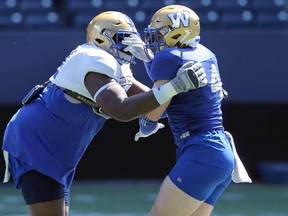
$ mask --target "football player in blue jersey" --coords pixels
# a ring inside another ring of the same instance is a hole
[[[14,181],[15,187],[22,190],[22,194],[32,216],[67,216],[69,211],[69,189],[72,183],[76,167],[83,154],[93,138],[101,129],[107,118],[112,118],[124,122],[129,121],[149,112],[170,100],[174,95],[206,85],[207,81],[204,70],[199,63],[187,65],[179,69],[179,73],[172,76],[170,81],[151,90],[134,78],[129,66],[133,55],[129,52],[123,50],[127,47],[121,43],[124,38],[132,35],[139,36],[132,20],[124,14],[114,11],[108,11],[97,15],[89,24],[87,28],[87,43],[80,45],[74,50],[70,54],[49,80],[42,85],[38,85],[31,90],[23,100],[23,105],[12,118],[9,122],[4,133],[3,146],[6,168],[4,181],[7,182],[11,173]]]
[[[190,61],[201,63],[205,71],[208,82],[206,86],[179,94],[139,120],[140,130],[135,136],[136,141],[141,137],[149,136],[162,127],[157,121],[165,114],[168,118],[168,122],[174,137],[174,141],[177,146],[177,162],[163,182],[156,200],[150,212],[150,216],[209,216],[218,198],[230,183],[236,167],[234,163],[236,150],[233,155],[234,144],[231,135],[224,130],[221,106],[225,93],[223,89],[216,57],[209,49],[200,43],[200,24],[198,15],[192,9],[179,5],[170,5],[160,9],[153,15],[150,25],[145,30],[146,49],[143,45],[143,41],[133,36],[124,39],[123,44],[129,45],[126,49],[145,62],[147,72],[155,87],[162,85],[175,76],[180,66]],[[245,169],[241,169],[243,178],[239,182],[247,182],[251,181]],[[242,165],[240,159],[236,161]],[[154,51],[155,56],[150,50]]]

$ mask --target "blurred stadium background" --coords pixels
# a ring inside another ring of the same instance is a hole
[[[103,11],[116,10],[125,13],[133,19],[141,36],[155,10],[169,4],[180,4],[190,7],[199,15],[201,23],[201,42],[217,54],[225,90],[229,91],[229,99],[223,102],[224,126],[233,134],[238,148],[238,152],[254,181],[253,185],[232,185],[220,201],[215,215],[243,216],[288,215],[287,201],[288,167],[288,71],[287,67],[288,55],[288,0],[283,0],[0,0],[0,92],[0,111],[1,115],[0,138],[2,140],[5,127],[11,117],[21,105],[21,98],[35,85],[43,82],[54,72],[64,59],[77,45],[85,42],[86,25],[94,16]],[[75,178],[76,182],[75,193],[79,193],[76,197],[73,205],[80,210],[85,207],[76,206],[79,201],[89,199],[89,194],[98,194],[95,199],[100,201],[104,197],[107,207],[98,215],[119,215],[108,211],[120,203],[115,209],[119,212],[126,201],[126,207],[131,213],[124,211],[123,215],[145,215],[151,206],[161,180],[175,163],[173,138],[168,126],[149,138],[134,142],[134,135],[138,130],[138,124],[136,120],[129,123],[121,123],[109,119],[100,133],[93,141],[79,165]],[[10,191],[11,185],[0,187],[0,215],[22,215],[13,208],[7,211],[7,206],[19,203],[22,207],[22,201],[17,192]],[[132,66],[135,76],[148,85],[151,84],[140,61]],[[113,180],[104,187],[109,189],[102,192],[103,185],[99,184],[85,189],[84,181],[104,182]],[[109,202],[105,194],[113,198],[113,192],[129,196],[126,200],[120,197]],[[85,215],[96,215],[91,213],[99,208],[90,203]],[[149,198],[145,202],[139,195],[136,199],[132,193],[140,194],[143,190]],[[0,161],[1,179],[4,173],[4,163],[2,157]],[[230,204],[236,208],[230,210],[225,207]],[[73,215],[83,215],[84,209],[82,213],[72,211]],[[129,184],[121,184],[122,180],[128,180]],[[251,206],[252,211],[248,212],[247,206]],[[138,204],[134,204],[135,199],[140,200]],[[149,184],[144,186],[139,181]],[[155,180],[151,186],[150,180]],[[278,202],[272,202],[272,198]],[[140,210],[136,211],[138,205]]]

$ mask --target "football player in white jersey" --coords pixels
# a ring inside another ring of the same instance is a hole
[[[145,29],[147,46],[155,52],[154,57],[149,54],[149,58],[140,51],[143,46],[143,42],[133,35],[124,39],[123,44],[129,45],[126,49],[135,54],[136,57],[144,61],[149,76],[154,83],[154,87],[164,84],[176,75],[179,66],[184,65],[189,61],[200,62],[205,71],[208,82],[206,86],[179,94],[139,120],[140,130],[135,137],[136,142],[140,137],[149,136],[158,130],[157,121],[166,113],[169,125],[174,137],[174,141],[177,146],[177,162],[163,182],[155,203],[150,212],[150,216],[209,216],[215,204],[219,197],[232,180],[236,182],[252,182],[236,152],[232,137],[228,132],[224,130],[221,107],[225,92],[222,88],[222,84],[216,57],[211,51],[200,43],[200,23],[198,15],[190,8],[179,5],[169,5],[158,10],[152,18],[149,26]]]
[[[107,118],[112,118],[124,122],[129,121],[151,111],[171,99],[174,95],[206,85],[207,80],[200,64],[193,64],[180,68],[178,74],[167,83],[151,90],[133,78],[130,68],[130,63],[133,57],[131,53],[123,50],[128,46],[121,44],[124,37],[139,36],[134,24],[125,14],[114,11],[108,11],[100,14],[92,19],[87,28],[87,43],[80,45],[72,51],[55,73],[44,84],[35,86],[22,101],[23,105],[12,118],[6,127],[2,146],[6,163],[6,169],[4,182],[8,181],[11,172],[16,189],[21,189],[25,201],[32,216],[67,216],[69,211],[69,189],[72,183],[76,167],[83,154],[93,138],[101,129]]]

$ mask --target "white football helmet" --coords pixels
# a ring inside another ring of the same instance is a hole
[[[132,54],[123,50],[127,47],[121,43],[124,37],[128,37],[132,34],[139,35],[132,20],[126,15],[122,13],[114,11],[108,11],[99,14],[93,18],[90,22],[87,27],[87,33],[86,40],[88,44],[93,44],[105,50],[111,54],[117,59],[120,64],[125,64],[130,63],[133,59]]]
[[[194,11],[187,7],[180,5],[170,5],[162,8],[157,11],[152,17],[150,25],[144,30],[145,34],[145,40],[147,47],[157,52],[165,47],[177,47],[179,48],[188,46],[193,47],[197,46],[200,40],[200,24],[198,15]]]

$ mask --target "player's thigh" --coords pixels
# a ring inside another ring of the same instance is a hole
[[[166,177],[161,186],[160,189],[158,196],[151,210],[150,215],[151,216],[189,216],[201,205],[202,201],[200,201],[188,195],[177,187],[170,179],[169,177]]]
[[[197,209],[195,212],[190,215],[191,216],[207,216],[211,215],[213,208],[213,206],[205,202],[203,202]]]
[[[189,195],[194,198],[198,200],[204,201],[211,196],[217,187],[229,178],[231,180],[231,174],[233,169],[234,161],[234,157],[230,145],[222,142],[222,136],[213,136],[210,140],[206,139],[202,139],[187,147],[183,153],[178,158],[177,162],[169,174],[170,179],[176,186]]]
[[[217,186],[214,190],[212,194],[205,200],[205,203],[207,203],[213,206],[214,206],[216,202],[217,202],[219,198],[227,187],[228,187],[232,180],[231,181],[231,176],[230,176],[220,184],[218,185]]]
[[[28,205],[28,206],[31,216],[40,216],[38,215],[45,216],[68,216],[68,205],[66,208],[64,198],[60,199],[46,202],[37,203]]]
[[[32,215],[51,216],[49,215],[61,216],[65,216],[66,209],[65,198],[65,187],[58,182],[48,176],[44,175],[40,173],[35,170],[31,170],[24,174],[20,178],[20,183],[24,199]]]

